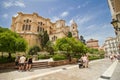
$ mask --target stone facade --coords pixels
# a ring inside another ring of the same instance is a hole
[[[44,18],[40,16],[36,13],[30,14],[25,14],[21,12],[18,12],[18,15],[16,17],[12,17],[12,19],[11,30],[17,33],[19,33],[22,37],[26,39],[30,47],[31,46],[32,46],[40,44],[37,34],[38,36],[39,32],[43,31],[47,31],[48,35],[49,35],[50,41],[55,42],[56,39],[66,37],[69,31],[73,34],[71,35],[77,39],[78,39],[78,32],[77,27],[78,27],[76,23],[73,21],[71,25],[72,26],[66,26],[65,20],[59,20],[55,22],[56,23],[51,22],[49,18]]]
[[[105,51],[107,56],[110,56],[112,54],[118,54],[119,53],[119,49],[117,43],[118,45],[118,40],[117,39],[112,37],[108,37],[105,41],[104,46],[104,51]]]
[[[114,31],[116,35],[116,41],[118,41],[117,44],[118,42],[117,46],[119,49],[117,52],[119,52],[120,54],[120,4],[120,0],[108,0],[108,4],[111,12],[112,20],[111,24],[113,25]]]
[[[93,39],[89,39],[91,40],[86,41],[86,45],[90,48],[99,49],[98,40]]]

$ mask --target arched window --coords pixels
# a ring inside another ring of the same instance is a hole
[[[29,25],[29,32],[31,29],[31,25]]]
[[[29,19],[27,19],[26,21],[28,24],[29,20]]]
[[[37,32],[39,32],[39,25],[37,28]]]
[[[22,31],[26,30],[25,29],[25,25],[22,26]]]
[[[26,20],[23,21],[26,22]]]
[[[25,30],[28,30],[28,26],[27,24]]]

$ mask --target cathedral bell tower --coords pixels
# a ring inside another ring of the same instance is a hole
[[[78,31],[77,27],[78,27],[74,20],[71,22],[71,31],[72,35],[74,38],[79,39],[78,35]]]

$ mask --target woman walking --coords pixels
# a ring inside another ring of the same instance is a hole
[[[32,60],[32,56],[30,56],[30,59],[29,57],[28,62],[26,66],[26,70],[29,70],[30,72],[32,65],[33,61]]]

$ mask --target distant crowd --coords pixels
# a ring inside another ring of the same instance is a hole
[[[120,60],[120,54],[111,54],[109,57],[111,61],[113,61],[117,59],[118,60]]]

